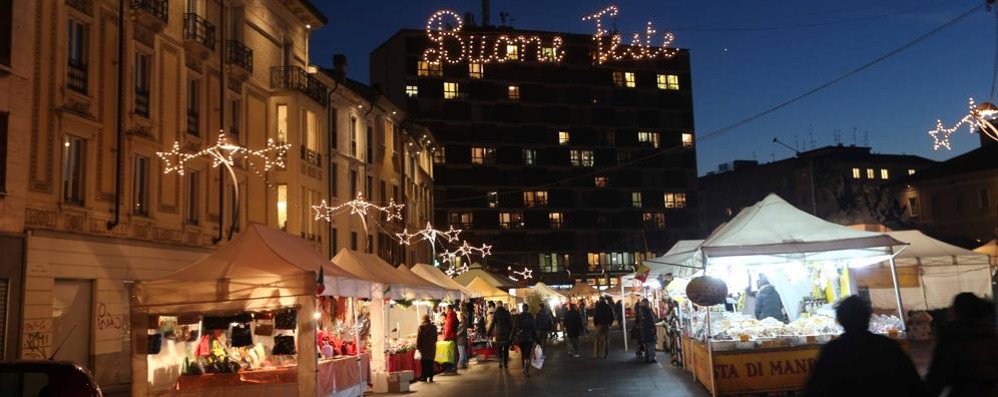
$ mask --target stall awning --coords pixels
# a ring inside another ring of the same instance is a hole
[[[444,289],[417,278],[408,277],[396,270],[396,268],[375,255],[361,253],[344,248],[332,259],[332,263],[337,267],[356,278],[383,285],[388,296],[395,300],[434,299],[442,299],[447,293]]]
[[[262,225],[254,224],[249,226],[232,240],[206,257],[157,280],[135,284],[133,291],[136,306],[157,306],[182,305],[184,310],[198,311],[198,305],[215,309],[221,307],[233,309],[248,305],[248,301],[256,299],[275,299],[308,295],[314,291],[320,268],[324,277],[324,295],[360,297],[369,297],[371,284],[334,267],[308,243],[300,238]],[[208,304],[218,302],[234,302],[226,305]]]
[[[716,230],[702,243],[701,250],[708,258],[739,257],[737,261],[744,264],[761,263],[770,263],[789,260],[808,260],[813,261],[868,258],[872,260],[882,259],[902,250],[905,244],[885,234],[855,230],[820,219],[796,208],[773,193],[759,202],[744,209],[730,221]]]
[[[512,297],[509,294],[491,285],[490,283],[479,277],[475,277],[466,287],[479,294],[484,298],[493,298],[508,299]]]
[[[402,273],[404,277],[410,278],[419,282],[423,288],[430,290],[440,290],[441,299],[457,300],[461,298],[461,293],[459,289],[448,286],[442,286],[424,278],[412,272],[409,268],[404,265],[401,265],[396,268],[398,272]]]
[[[988,255],[991,259],[993,265],[998,265],[998,239],[994,239],[972,251]]]
[[[453,289],[456,289],[467,297],[478,297],[478,294],[455,281],[446,275],[444,272],[437,268],[426,264],[416,264],[409,270],[413,273],[440,286]]]
[[[542,282],[539,282],[532,287],[531,286],[531,290],[539,293],[543,296],[550,298],[561,299],[567,297],[559,291],[553,288]]]
[[[481,278],[495,288],[509,288],[515,286],[515,282],[503,276],[497,275],[486,270],[481,265],[476,263],[470,266],[469,270],[454,277],[455,281],[463,285],[467,285],[476,277]]]
[[[567,291],[567,295],[573,297],[580,296],[584,296],[597,295],[600,293],[597,289],[585,282],[577,281],[570,290]]]
[[[895,257],[896,265],[901,266],[978,265],[988,266],[989,262],[987,254],[973,251],[958,247],[930,237],[916,230],[892,231],[885,233],[895,239],[910,244],[907,248]]]

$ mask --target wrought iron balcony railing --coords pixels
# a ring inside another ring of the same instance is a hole
[[[238,66],[247,71],[252,72],[253,64],[253,50],[237,40],[228,40],[226,43],[226,63]]]
[[[319,152],[309,149],[304,146],[300,146],[300,156],[302,160],[309,164],[317,166],[321,166],[321,155]]]
[[[88,86],[88,76],[87,65],[82,63],[68,62],[68,73],[67,84],[69,88],[83,94],[87,94]]]
[[[193,13],[185,13],[184,18],[184,39],[196,42],[207,48],[214,50],[215,46],[215,26],[200,15]]]
[[[131,0],[130,5],[131,9],[140,10],[150,14],[160,20],[164,23],[168,23],[169,9],[169,2],[166,0]]]
[[[271,68],[270,80],[272,89],[288,89],[300,91],[313,100],[325,107],[328,102],[328,87],[309,74],[302,68],[295,66],[275,66]]]

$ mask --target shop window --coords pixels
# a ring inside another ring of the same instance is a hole
[[[686,208],[686,193],[664,193],[664,208]]]

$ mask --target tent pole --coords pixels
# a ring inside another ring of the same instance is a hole
[[[623,332],[624,348],[625,352],[629,351],[628,350],[628,336],[627,332],[625,307],[624,303],[625,293],[623,278],[622,277],[620,282],[621,288],[621,297],[620,301],[621,309],[621,323]]]
[[[903,308],[902,298],[900,292],[895,259],[894,254],[893,246],[891,246],[890,267],[893,285],[895,294],[898,313],[901,321],[901,330],[906,332],[905,319]]]
[[[366,391],[366,381],[364,377],[359,335],[361,328],[359,322],[357,310],[359,304],[355,298],[351,297],[350,299],[351,303],[351,311],[353,312],[354,326],[355,331],[354,333],[355,345],[357,350],[357,354],[356,358],[359,371],[359,376],[362,396],[364,391]]]
[[[705,306],[706,314],[705,312],[706,329],[705,342],[708,360],[708,380],[710,384],[709,389],[712,397],[717,395],[713,366],[714,368],[711,340],[712,334],[711,325],[710,306]],[[702,258],[703,272],[703,277],[707,276],[706,270],[708,262],[708,258],[705,253],[700,257]]]

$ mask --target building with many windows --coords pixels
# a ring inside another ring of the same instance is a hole
[[[873,153],[869,147],[862,147],[837,145],[824,147],[804,152],[794,157],[763,164],[750,160],[739,160],[722,165],[715,171],[700,178],[702,222],[705,235],[738,213],[743,208],[754,204],[770,193],[776,193],[794,206],[826,220],[846,225],[859,224],[882,224],[898,229],[903,221],[901,214],[902,210],[885,186],[931,165],[933,161],[917,156]]]
[[[534,31],[492,26],[461,26],[462,40],[433,41],[424,30],[400,30],[371,53],[371,82],[409,113],[409,119],[431,129],[439,145],[434,158],[434,223],[439,229],[451,225],[465,230],[461,236],[473,243],[493,244],[493,255],[484,261],[495,271],[530,269],[544,282],[566,284],[578,279],[601,285],[616,284],[616,275],[628,272],[643,258],[665,252],[677,239],[697,237],[699,230],[696,208],[696,171],[689,52],[677,49],[671,58],[601,62],[592,35]],[[438,58],[440,44],[448,55]],[[471,43],[469,53],[459,43]]]
[[[11,155],[3,167],[16,167],[0,200],[3,230],[22,232],[26,252],[17,268],[25,271],[20,314],[4,317],[17,327],[0,328],[3,341],[18,340],[16,358],[47,358],[57,344],[65,343],[55,358],[76,361],[93,370],[98,383],[112,391],[131,381],[127,283],[162,276],[205,255],[250,223],[266,224],[309,239],[317,250],[328,250],[327,228],[309,216],[309,206],[327,195],[329,179],[322,161],[328,149],[327,128],[328,88],[310,72],[307,42],[311,32],[327,20],[305,0],[138,0],[132,1],[92,0],[13,1],[14,52],[0,44],[0,84],[18,84],[0,93],[0,110],[12,128],[4,129]],[[158,152],[195,153],[216,144],[223,133],[230,142],[253,150],[266,148],[268,139],[292,145],[281,168],[258,158],[235,159],[234,177],[204,156],[181,163]],[[10,3],[0,5],[0,29],[8,28]]]

